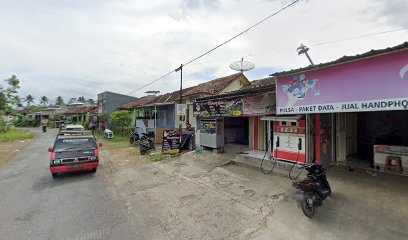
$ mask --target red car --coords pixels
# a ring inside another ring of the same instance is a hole
[[[51,153],[49,166],[53,177],[57,177],[59,173],[75,172],[82,171],[87,171],[96,172],[99,165],[99,147],[103,144],[97,144],[93,135],[92,134],[88,134],[84,131],[79,134],[62,134],[57,137],[52,148],[51,147],[47,150]]]

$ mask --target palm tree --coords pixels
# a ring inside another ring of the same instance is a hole
[[[50,102],[49,101],[48,97],[44,96],[42,96],[40,100],[40,104],[45,105],[46,105]]]
[[[69,99],[68,104],[71,104],[76,102],[78,100],[75,98],[70,98],[70,101]]]
[[[25,101],[27,102],[27,106],[29,106],[33,103],[34,103],[35,98],[30,94],[26,96]]]
[[[80,97],[76,100],[81,103],[85,103],[86,101],[85,97],[83,96]]]
[[[62,106],[66,103],[64,103],[64,99],[60,96],[59,95],[56,99],[56,105],[61,106]]]
[[[88,102],[90,106],[95,106],[95,102],[94,99],[91,98],[86,101]]]

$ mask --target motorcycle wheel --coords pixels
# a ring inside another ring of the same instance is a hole
[[[305,215],[309,218],[314,218],[316,216],[317,212],[317,207],[313,205],[314,206],[311,206],[308,204],[306,200],[302,202],[301,207],[304,214]]]
[[[143,155],[147,154],[148,152],[148,150],[143,147],[141,147],[140,150],[140,154]]]

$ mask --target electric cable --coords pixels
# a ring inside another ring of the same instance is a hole
[[[251,30],[252,29],[266,21],[272,17],[276,15],[290,7],[303,0],[295,0],[277,11],[273,13],[261,20],[249,27],[243,31],[237,34],[231,38],[227,40],[213,48],[185,63],[183,66],[186,66],[191,63],[205,56],[215,50],[230,42],[235,39]]]
[[[298,150],[297,158],[296,161],[291,167],[288,174],[288,178],[291,180],[294,180],[298,178],[303,171],[304,168],[301,169],[301,170],[296,177],[292,178],[291,175],[292,169],[293,171],[294,166],[296,166],[298,162],[300,154],[300,150]]]
[[[286,5],[277,11],[271,14],[254,24],[227,40],[209,50],[198,56],[188,61],[184,64],[181,65],[181,67],[184,67],[205,56],[219,48],[250,31],[252,29],[259,25],[278,14],[282,12],[303,0],[296,0]],[[146,84],[129,93],[129,94],[126,95],[130,95],[137,91],[138,91],[170,75],[180,68],[179,66],[176,70],[173,70]]]
[[[274,160],[271,170],[267,171],[264,171],[263,164],[263,163],[265,159],[265,157],[269,149],[269,144],[270,146],[271,142],[269,139],[269,143],[266,148],[266,151],[261,162],[261,164],[260,168],[262,172],[262,173],[267,174],[268,174],[272,173],[276,165],[277,161],[276,158],[277,160],[277,152],[276,150],[276,155],[275,157],[273,156],[269,158],[272,164],[272,159]]]
[[[330,41],[317,43],[308,45],[310,47],[324,45],[339,42],[355,39],[367,37],[377,35],[394,32],[403,30],[408,29],[408,26],[400,28],[396,29],[395,29],[379,32],[367,34],[355,36]]]

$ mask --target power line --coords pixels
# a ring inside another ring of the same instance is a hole
[[[182,67],[184,67],[205,56],[217,49],[223,46],[237,38],[246,33],[252,29],[278,14],[290,7],[303,0],[295,0],[277,11],[271,14],[263,19],[252,25],[236,35],[220,44],[213,48],[194,58],[183,64],[175,70],[173,70],[165,74],[149,83],[144,85],[126,95],[130,95],[137,91],[138,91],[162,79],[170,75],[178,70]]]
[[[241,32],[229,39],[213,48],[193,59],[182,65],[185,66],[201,58],[215,50],[228,43],[240,36],[244,34],[252,29],[266,21],[272,17],[276,15],[290,7],[296,4],[302,0],[296,0],[294,1],[275,12],[258,22]]]
[[[176,71],[173,70],[169,72],[150,82],[144,85],[129,93],[126,95],[130,95],[133,94],[133,93],[138,91],[148,86],[149,86],[154,83],[170,75]]]
[[[361,38],[377,35],[389,33],[403,30],[408,29],[408,26],[405,27],[396,29],[395,29],[379,32],[362,35],[339,39],[325,42],[317,43],[309,45],[308,45],[309,47],[316,46],[324,45],[339,42],[344,41]]]

